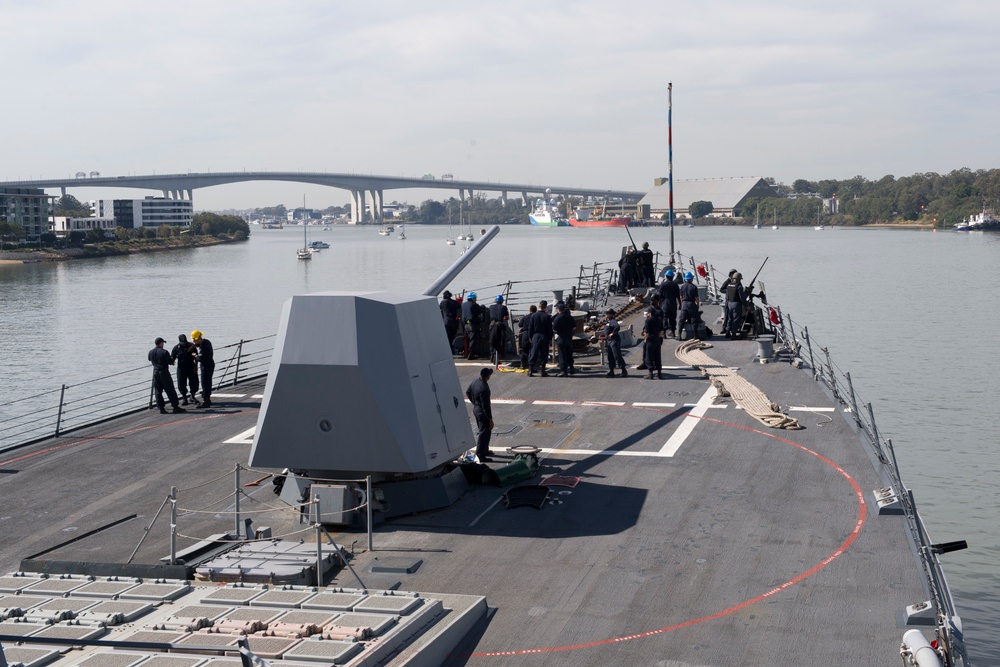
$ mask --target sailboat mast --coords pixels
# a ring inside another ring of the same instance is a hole
[[[670,231],[670,260],[673,264],[675,254],[674,235],[674,211],[673,188],[672,153],[672,82],[668,82],[668,193],[669,211],[668,215]]]

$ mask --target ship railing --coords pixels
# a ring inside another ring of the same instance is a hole
[[[6,402],[0,404],[0,451],[23,446],[66,434],[129,414],[134,414],[154,407],[155,401],[151,379],[151,367],[146,365],[78,383],[64,384],[59,388]],[[242,340],[237,343],[215,347],[216,369],[213,384],[215,388],[229,387],[266,376],[273,350],[275,334],[267,336]]]
[[[834,363],[828,348],[814,340],[807,327],[797,325],[789,315],[781,313],[780,308],[775,307],[780,317],[780,324],[775,327],[777,341],[783,348],[812,372],[815,380],[823,384],[850,415],[859,432],[879,462],[878,473],[884,488],[872,491],[876,496],[875,506],[880,510],[888,509],[887,514],[902,515],[926,579],[926,585],[935,613],[934,621],[939,642],[943,645],[951,665],[965,665],[967,660],[962,632],[954,623],[958,615],[938,555],[966,547],[964,542],[933,544],[917,509],[913,494],[904,484],[891,439],[883,437],[876,422],[872,404],[861,397],[854,384],[850,373],[842,370]]]

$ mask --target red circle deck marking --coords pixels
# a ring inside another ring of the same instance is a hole
[[[639,633],[570,645],[506,651],[479,652],[467,654],[455,654],[448,657],[460,658],[493,657],[508,657],[569,651],[642,639],[725,617],[777,594],[799,583],[823,569],[841,555],[855,542],[866,520],[867,509],[860,486],[843,468],[831,460],[799,443],[795,442],[784,437],[755,428],[704,416],[686,415],[691,418],[699,419],[752,432],[790,445],[817,458],[837,471],[851,485],[858,503],[858,514],[854,527],[837,549],[807,570],[763,593],[715,613],[661,628]],[[669,412],[666,410],[637,406],[630,406],[660,412]]]

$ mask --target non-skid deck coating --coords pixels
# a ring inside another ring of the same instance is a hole
[[[605,378],[606,367],[580,367],[576,376],[543,378],[503,372],[493,374],[496,468],[508,460],[504,448],[529,444],[543,449],[539,478],[556,474],[581,478],[575,489],[555,486],[544,508],[505,508],[500,487],[475,487],[451,508],[388,521],[377,528],[370,554],[363,533],[338,533],[338,542],[354,546],[353,567],[372,589],[398,582],[400,590],[485,596],[493,611],[449,660],[450,664],[643,665],[897,665],[902,629],[897,628],[897,611],[927,598],[900,517],[877,516],[871,491],[882,485],[842,410],[805,371],[783,363],[755,364],[756,343],[715,338],[707,354],[738,371],[805,426],[799,431],[769,430],[727,401],[716,401],[709,383],[695,370],[667,370],[663,380],[645,380],[639,370],[626,377]],[[172,485],[179,488],[180,507],[231,510],[232,467],[247,460],[262,386],[243,387],[244,396],[223,399],[211,412],[123,419],[83,432],[0,456],[0,572],[16,571],[20,558],[135,512],[138,517],[45,557],[60,559],[125,561]],[[276,500],[266,483],[250,488],[242,509],[280,535],[305,528],[286,514],[251,514]],[[231,530],[231,515],[181,514],[179,532],[195,536]],[[154,563],[167,553],[167,531],[161,517],[135,560]],[[423,561],[413,574],[371,574],[375,561],[403,557]],[[479,366],[459,364],[463,386],[475,377]],[[663,346],[664,365],[677,365],[670,339]],[[355,588],[354,576],[344,570],[333,583]],[[636,346],[626,358],[634,368],[640,348]],[[263,475],[243,471],[243,482]]]

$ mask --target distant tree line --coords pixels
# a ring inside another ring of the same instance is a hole
[[[743,218],[755,218],[759,207],[761,221],[775,221],[781,224],[809,224],[820,216],[824,222],[851,225],[893,222],[918,222],[940,226],[951,225],[986,208],[1000,214],[1000,169],[974,171],[964,167],[946,174],[926,173],[898,178],[888,175],[873,181],[860,176],[845,180],[795,180],[791,187],[769,180],[785,197],[754,200],[745,203]],[[837,198],[839,205],[839,214],[823,214],[820,200],[812,197],[788,198],[794,194],[817,194],[825,198]]]

